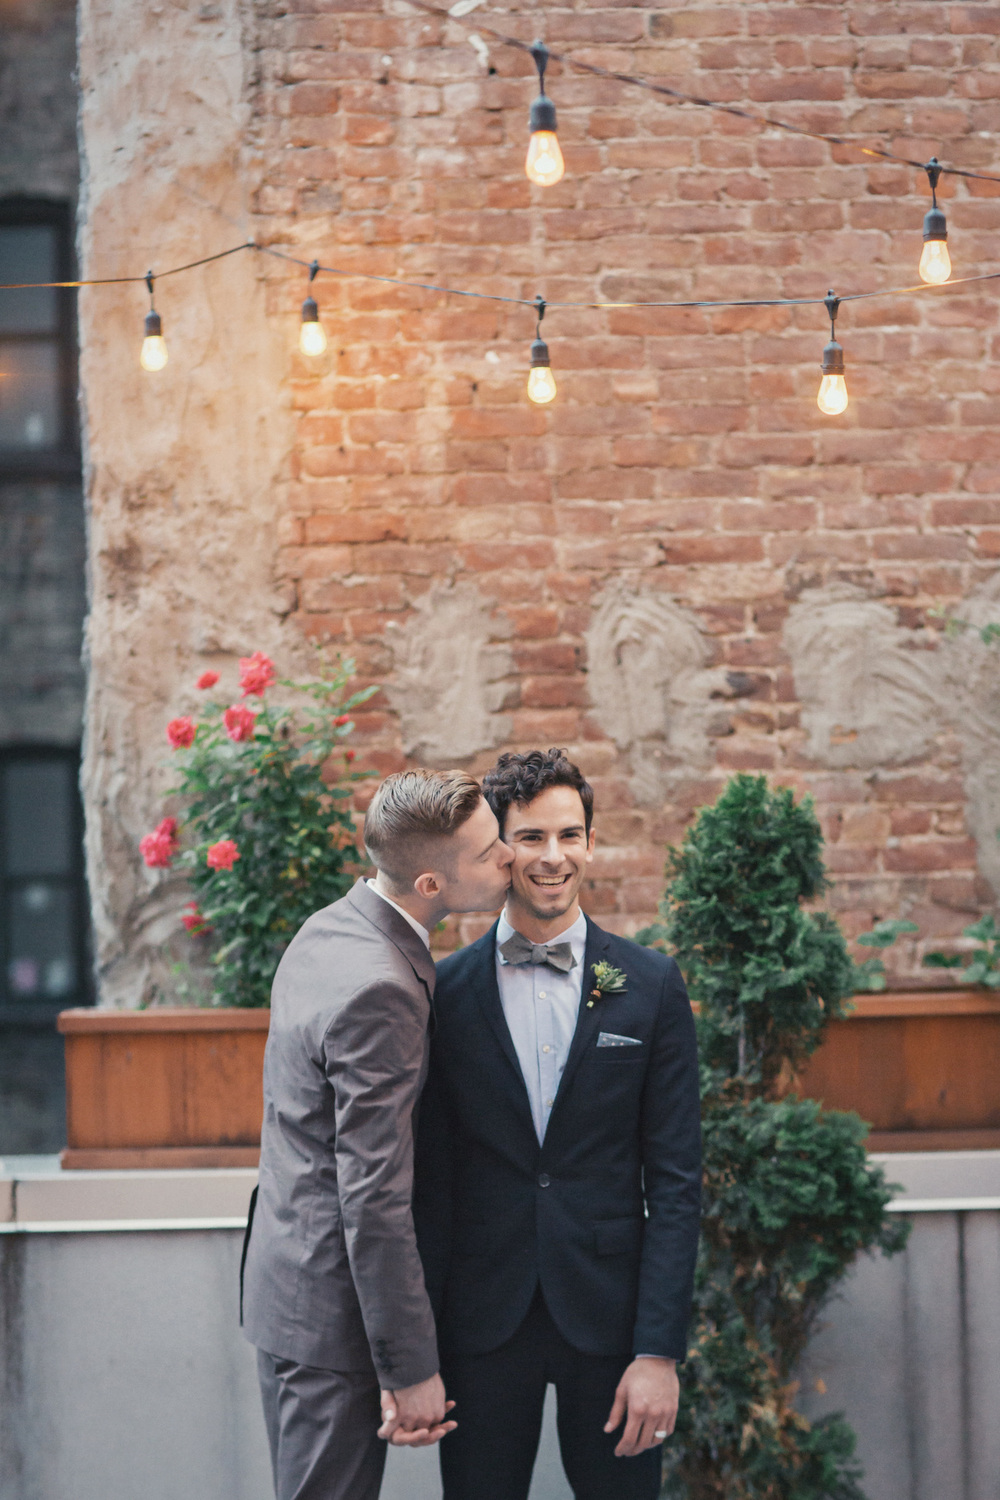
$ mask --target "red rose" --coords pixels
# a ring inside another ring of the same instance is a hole
[[[260,695],[277,680],[273,662],[263,652],[255,652],[249,658],[240,658],[240,687],[244,696],[249,694]]]
[[[211,670],[207,670],[198,679],[196,685],[197,689],[208,689],[214,686],[219,680],[219,673]]]
[[[167,726],[167,738],[173,748],[188,748],[194,742],[196,731],[194,723],[188,715],[170,721]]]
[[[177,832],[177,820],[171,816],[163,819],[154,831],[146,835],[140,840],[139,848],[146,865],[152,868],[169,868],[179,843]]]
[[[236,843],[231,839],[223,839],[214,844],[207,850],[206,859],[209,867],[216,870],[232,870],[234,864],[240,857]]]
[[[233,705],[224,712],[223,719],[227,735],[234,743],[254,739],[255,712],[243,705]]]
[[[356,756],[356,752],[352,749],[345,750],[345,758],[348,764],[352,763]]]
[[[194,936],[205,935],[213,930],[199,911],[195,902],[188,903],[188,908],[181,916],[182,925]]]
[[[333,722],[335,727],[340,727],[350,722],[350,714],[341,714],[335,718]]]

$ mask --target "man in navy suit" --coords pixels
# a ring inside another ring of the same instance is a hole
[[[594,851],[593,790],[561,750],[501,756],[482,788],[515,859],[505,912],[484,937],[439,964],[429,1080],[421,1105],[415,1205],[419,1244],[438,1325],[442,1368],[459,1426],[440,1447],[445,1500],[526,1500],[538,1444],[546,1385],[556,1385],[560,1452],[576,1500],[654,1500],[660,1490],[661,1444],[674,1428],[678,1397],[677,1362],[685,1356],[699,1223],[701,1121],[693,1014],[675,961],[603,930],[581,913],[578,896]]]

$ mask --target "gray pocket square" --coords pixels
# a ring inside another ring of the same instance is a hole
[[[601,1032],[598,1037],[597,1048],[615,1047],[642,1046],[641,1039],[605,1032]]]

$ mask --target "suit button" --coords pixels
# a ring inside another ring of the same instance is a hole
[[[551,1181],[550,1176],[544,1172],[539,1175],[538,1184],[540,1187],[545,1188],[549,1186]]]

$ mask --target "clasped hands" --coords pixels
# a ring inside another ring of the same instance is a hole
[[[633,1360],[621,1377],[604,1431],[610,1435],[624,1422],[624,1430],[614,1451],[617,1457],[631,1457],[658,1445],[673,1432],[678,1409],[679,1387],[675,1361],[663,1358],[644,1357]],[[397,1446],[419,1447],[433,1445],[458,1425],[446,1417],[456,1404],[447,1400],[444,1385],[438,1374],[418,1384],[398,1391],[381,1390],[382,1425],[377,1435]]]

